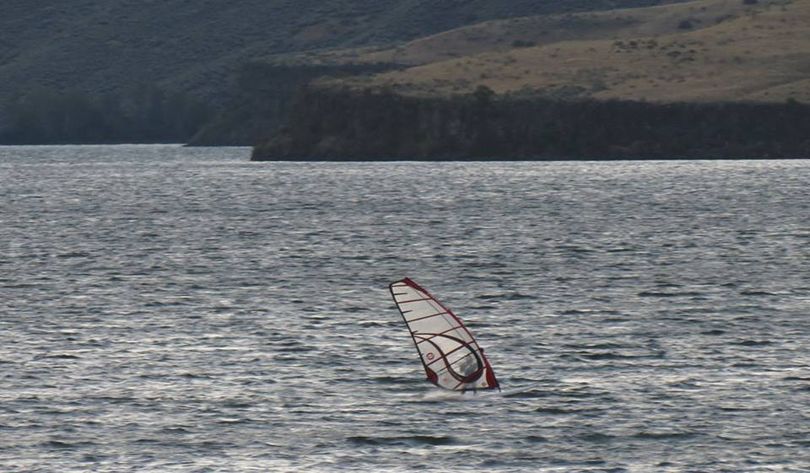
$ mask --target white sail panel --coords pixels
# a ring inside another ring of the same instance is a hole
[[[390,285],[391,294],[408,327],[426,372],[429,381],[443,388],[459,391],[499,388],[495,375],[486,357],[469,330],[464,326],[461,320],[423,288],[410,279],[406,278]]]

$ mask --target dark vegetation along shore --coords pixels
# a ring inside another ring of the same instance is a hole
[[[252,160],[391,160],[406,159],[439,160],[673,159],[686,158],[805,158],[810,156],[810,106],[792,101],[780,104],[756,103],[651,103],[621,100],[591,100],[561,101],[538,97],[498,96],[486,87],[479,87],[473,94],[444,98],[407,97],[387,91],[364,91],[311,89],[300,95],[287,127],[254,150]]]

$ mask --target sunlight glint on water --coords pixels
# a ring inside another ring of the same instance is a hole
[[[810,165],[807,161],[590,163],[250,163],[245,148],[190,149],[170,146],[0,147],[0,471],[406,471],[805,471],[810,469],[810,368],[810,200]],[[407,275],[416,279],[466,321],[492,361],[505,392],[462,396],[438,391],[426,382],[409,337],[387,291],[387,283]]]

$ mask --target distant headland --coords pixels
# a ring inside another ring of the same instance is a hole
[[[370,73],[314,80],[291,102],[285,127],[266,135],[254,149],[253,160],[359,160],[420,159],[424,160],[701,159],[810,158],[810,77],[805,64],[810,58],[810,0],[701,0],[651,7],[560,15],[548,15],[484,22],[405,43],[396,47],[367,51],[327,51],[318,56],[323,61],[338,63],[345,61],[398,65]]]

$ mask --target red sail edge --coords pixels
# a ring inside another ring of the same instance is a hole
[[[459,318],[425,289],[408,277],[389,284],[389,289],[396,305],[408,328],[426,373],[428,381],[444,389],[459,391],[486,389],[501,389],[489,361],[471,333]]]

